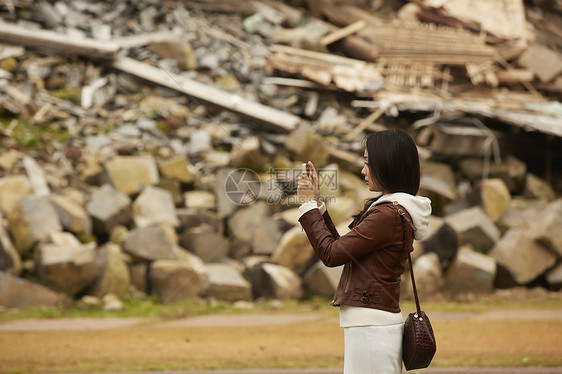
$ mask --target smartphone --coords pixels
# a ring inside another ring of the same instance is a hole
[[[312,166],[311,168],[310,164],[307,163],[306,166],[306,171],[308,176],[311,177],[312,170]]]

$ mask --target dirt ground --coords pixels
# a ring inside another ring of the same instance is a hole
[[[165,321],[138,318],[108,319],[79,318],[75,319],[19,320],[0,324],[0,368],[6,373],[35,372],[102,372],[236,369],[243,370],[231,374],[249,372],[248,368],[265,368],[259,373],[267,373],[264,369],[291,368],[341,368],[343,364],[343,334],[339,326],[337,308],[296,314],[250,315],[213,315]],[[438,344],[438,350],[433,362],[434,373],[455,372],[451,367],[481,367],[498,367],[531,367],[523,373],[559,373],[562,365],[562,347],[559,340],[562,335],[562,314],[560,309],[522,309],[518,310],[491,310],[480,312],[430,312]]]

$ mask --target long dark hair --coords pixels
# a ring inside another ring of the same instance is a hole
[[[368,166],[371,177],[381,188],[391,193],[402,192],[414,195],[418,193],[420,182],[420,167],[419,158],[415,142],[412,138],[406,131],[397,128],[376,132],[369,135],[365,141],[365,146],[368,156]],[[357,221],[363,214],[378,197],[367,200],[362,211],[352,217]]]

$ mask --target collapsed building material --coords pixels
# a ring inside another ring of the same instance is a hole
[[[185,94],[197,100],[216,105],[223,108],[257,120],[268,126],[271,130],[283,133],[287,133],[296,128],[300,121],[299,117],[290,114],[264,105],[257,102],[247,100],[240,96],[204,84],[187,78],[174,75],[160,68],[129,58],[119,58],[114,61],[112,65],[115,69],[125,72]]]
[[[6,43],[28,47],[55,50],[60,52],[76,54],[96,59],[109,60],[115,58],[119,49],[119,45],[110,41],[104,41],[87,38],[77,38],[46,30],[35,30],[5,23],[0,23],[0,41]]]

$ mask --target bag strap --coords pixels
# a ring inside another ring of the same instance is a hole
[[[411,278],[416,306],[417,313],[418,317],[421,313],[421,309],[420,306],[419,299],[415,282],[414,274],[413,270],[413,266],[410,253],[408,253],[408,258],[410,274]],[[405,221],[406,219],[404,210],[401,208],[397,208],[395,207],[396,209],[401,218],[404,236],[405,239]],[[408,220],[410,224],[411,225],[412,225],[411,221]],[[398,205],[394,204],[394,206]]]

